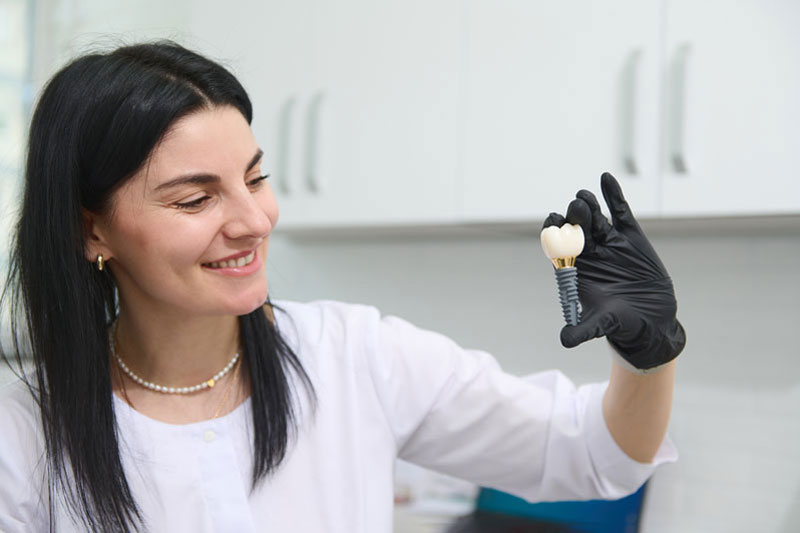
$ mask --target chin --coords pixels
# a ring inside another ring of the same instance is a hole
[[[266,303],[268,295],[266,288],[263,290],[256,293],[245,295],[230,304],[229,308],[232,314],[239,316],[246,315],[261,307]]]

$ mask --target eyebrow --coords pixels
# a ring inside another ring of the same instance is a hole
[[[200,173],[198,174],[190,174],[179,176],[161,184],[156,187],[154,191],[160,191],[176,187],[187,184],[198,184],[219,183],[220,177],[214,174]],[[261,159],[263,155],[263,150],[258,149],[245,168],[244,173],[249,172]]]

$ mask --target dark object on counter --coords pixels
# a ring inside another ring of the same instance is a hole
[[[460,518],[447,529],[444,533],[578,533],[584,531],[575,529],[565,526],[531,519],[481,511],[477,511],[470,515]]]
[[[447,529],[445,533],[638,533],[639,526],[646,488],[646,484],[633,494],[618,500],[601,500],[531,503],[506,493],[492,489],[481,489],[476,506],[476,511],[470,515],[460,518]]]

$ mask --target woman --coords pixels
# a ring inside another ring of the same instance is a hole
[[[32,353],[35,371],[0,392],[0,531],[391,531],[393,461],[398,457],[536,500],[619,497],[636,489],[660,463],[676,458],[665,433],[670,408],[675,358],[683,347],[683,331],[675,318],[674,296],[665,270],[636,225],[613,177],[602,178],[615,223],[608,224],[592,194],[582,190],[569,207],[566,218],[583,226],[588,240],[581,269],[584,322],[561,332],[567,347],[607,333],[618,355],[607,391],[603,384],[575,388],[560,373],[548,372],[523,380],[503,373],[488,354],[460,349],[451,340],[365,306],[328,302],[271,304],[263,268],[279,209],[261,167],[262,153],[250,129],[252,108],[245,90],[225,68],[175,44],[161,41],[78,58],[55,75],[41,94],[31,125],[23,204],[3,306],[13,310],[14,354]],[[553,213],[545,224],[564,224],[565,218]]]

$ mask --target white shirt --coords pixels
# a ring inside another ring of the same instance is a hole
[[[281,466],[250,494],[251,436],[249,399],[224,418],[177,426],[149,419],[113,396],[121,438],[121,454],[128,481],[152,532],[309,532],[375,533],[392,531],[394,462],[396,457],[486,486],[497,488],[530,500],[617,498],[635,491],[660,464],[678,458],[672,443],[666,437],[652,465],[632,461],[615,443],[604,422],[600,408],[605,383],[577,387],[555,370],[520,378],[504,373],[489,353],[461,348],[444,335],[420,329],[397,317],[382,317],[374,307],[327,301],[304,303],[277,301],[288,314],[276,310],[276,324],[309,373],[318,396],[318,409],[312,417],[306,397],[300,392],[300,430]],[[47,493],[42,491],[42,443],[37,411],[25,388],[18,381],[0,393],[0,532],[47,531]],[[62,505],[56,505],[57,532],[83,531],[67,515]]]

